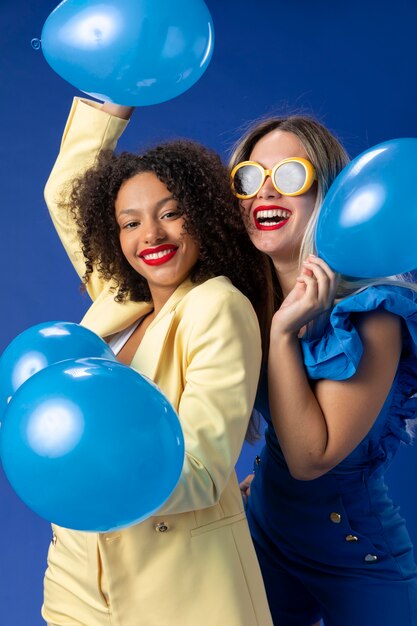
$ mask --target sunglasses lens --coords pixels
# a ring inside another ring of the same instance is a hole
[[[258,167],[249,164],[241,167],[234,173],[234,188],[236,193],[240,195],[247,196],[256,193],[260,187],[262,182],[262,172]]]
[[[274,181],[277,187],[283,192],[289,194],[295,193],[303,187],[306,181],[307,174],[304,166],[300,163],[296,161],[290,161],[281,165],[275,172]]]

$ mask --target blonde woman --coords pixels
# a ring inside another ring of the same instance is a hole
[[[266,444],[252,476],[240,485],[247,504],[247,513],[264,580],[274,623],[278,626],[310,626],[322,619],[326,626],[415,626],[417,622],[417,579],[413,551],[405,523],[388,495],[383,475],[401,443],[411,441],[406,422],[417,415],[417,292],[401,277],[366,282],[337,276],[323,260],[314,255],[314,228],[326,190],[348,160],[343,147],[327,129],[310,117],[294,116],[267,120],[253,126],[238,144],[232,158],[232,188],[239,200],[247,230],[254,246],[269,257],[276,288],[270,307],[273,314],[268,351],[256,405],[267,420]]]

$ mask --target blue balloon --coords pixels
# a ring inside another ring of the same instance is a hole
[[[383,277],[407,272],[417,268],[417,199],[415,182],[417,157],[417,138],[400,138],[379,144],[362,153],[346,166],[332,184],[323,202],[316,229],[316,246],[318,254],[336,271],[349,276],[366,278]]]
[[[178,417],[169,402],[153,383],[129,367],[115,361],[93,358],[63,361],[38,372],[16,391],[5,414],[0,443],[0,452],[5,474],[19,497],[34,511],[46,520],[71,529],[91,531],[106,531],[118,529],[143,520],[157,510],[171,494],[181,474],[184,457],[184,441]]]
[[[97,357],[109,359],[115,359],[114,354],[108,345],[97,335],[86,328],[71,322],[54,321],[43,323],[30,327],[17,336],[8,346],[0,357],[0,418],[8,403],[15,392],[27,379],[37,372],[59,361],[87,357]]]
[[[41,43],[44,56],[51,67],[63,78],[82,91],[100,99],[131,106],[155,104],[171,99],[186,91],[198,80],[207,68],[213,52],[214,32],[212,20],[208,9],[203,0],[63,0],[48,17],[42,30]]]

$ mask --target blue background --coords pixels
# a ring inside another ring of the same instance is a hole
[[[192,137],[220,151],[224,157],[248,120],[267,114],[305,112],[314,114],[340,137],[352,157],[383,140],[417,135],[415,113],[417,98],[417,6],[414,0],[400,0],[390,3],[352,0],[346,3],[323,0],[300,0],[296,1],[206,0],[214,20],[216,39],[214,54],[208,70],[192,89],[172,101],[138,110],[119,146],[133,151],[161,140],[181,136]],[[1,42],[0,82],[2,107],[0,116],[1,194],[0,260],[3,293],[0,310],[0,352],[20,332],[33,324],[53,319],[78,321],[88,306],[88,299],[79,293],[79,283],[52,228],[43,199],[43,187],[56,155],[63,127],[75,90],[49,68],[41,52],[31,49],[30,40],[39,36],[44,22],[57,3],[53,0],[0,0]],[[43,624],[39,614],[47,548],[50,538],[50,526],[26,508],[12,491],[0,469],[0,626],[37,626]],[[402,448],[389,475],[393,493],[409,523],[413,541],[417,545],[417,507],[414,494],[417,471],[416,447]],[[250,471],[257,448],[245,447],[237,467],[240,478]],[[400,205],[392,220],[402,219]]]

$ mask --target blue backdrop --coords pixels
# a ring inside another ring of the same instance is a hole
[[[265,114],[297,111],[313,113],[340,137],[352,157],[375,144],[388,139],[417,135],[415,112],[417,99],[417,4],[412,0],[397,0],[394,4],[357,0],[342,4],[330,0],[266,1],[261,3],[248,0],[206,0],[213,17],[216,35],[214,55],[206,73],[192,89],[172,101],[138,110],[120,145],[124,149],[134,150],[152,143],[179,136],[192,137],[220,151],[224,157],[247,121]],[[58,2],[54,0],[0,0],[2,51],[0,67],[2,106],[0,119],[1,195],[0,263],[3,288],[0,312],[0,352],[18,333],[36,323],[53,319],[78,321],[89,304],[87,298],[79,293],[79,283],[52,229],[43,200],[43,187],[58,150],[61,133],[75,91],[50,69],[40,51],[32,50],[30,40],[40,36],[43,23]],[[40,609],[46,552],[50,537],[49,525],[27,509],[14,494],[0,470],[0,626],[41,626]],[[417,507],[414,494],[417,471],[416,447],[402,449],[389,476],[394,496],[408,520],[413,540],[417,545]],[[257,448],[245,447],[237,467],[240,478],[250,471]],[[400,206],[392,219],[402,219]]]

